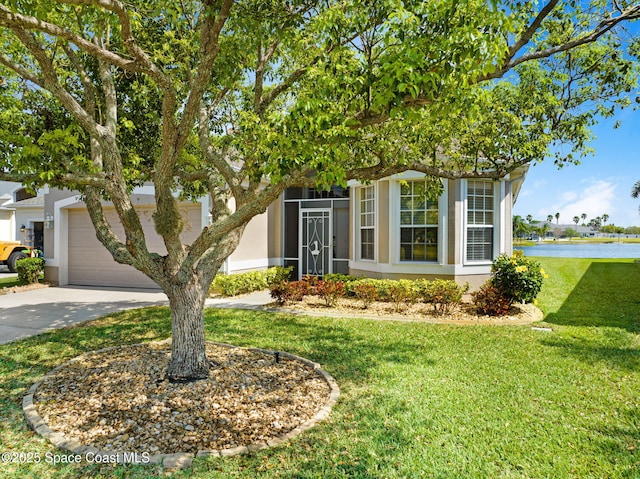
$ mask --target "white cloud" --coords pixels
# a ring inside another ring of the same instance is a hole
[[[564,203],[573,202],[571,201],[577,200],[579,196],[577,192],[573,191],[569,191],[562,194],[561,201]]]
[[[608,224],[615,224],[621,226],[640,226],[639,200],[631,198],[630,193],[631,189],[629,177],[623,178],[604,175],[600,178],[592,176],[586,178],[564,177],[557,177],[552,181],[544,182],[532,181],[529,185],[526,181],[514,207],[514,214],[524,217],[531,213],[536,220],[546,220],[548,215],[554,215],[553,223],[555,223],[555,213],[560,212],[560,224],[572,225],[574,216],[580,216],[584,212],[587,216],[587,222],[591,219],[604,214],[609,215]],[[634,180],[638,174],[633,174]]]
[[[558,202],[551,206],[552,211],[546,214],[551,214],[560,213],[561,223],[570,224],[574,216],[580,216],[584,213],[587,214],[587,220],[606,214],[610,216],[610,221],[616,214],[618,210],[616,203],[617,194],[616,192],[617,184],[610,181],[602,180],[593,181],[580,190],[565,191],[560,197]]]

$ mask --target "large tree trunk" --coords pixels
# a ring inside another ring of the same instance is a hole
[[[209,363],[206,356],[205,345],[204,320],[203,312],[206,293],[201,283],[195,279],[187,283],[172,284],[164,288],[170,303],[172,323],[172,352],[167,374],[167,378],[172,381],[188,381],[208,378],[209,373]]]

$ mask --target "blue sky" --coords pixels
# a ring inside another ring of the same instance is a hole
[[[536,219],[544,221],[549,214],[560,213],[560,223],[570,224],[574,216],[587,213],[587,220],[606,213],[610,216],[607,224],[615,224],[619,226],[640,226],[639,199],[632,199],[630,195],[633,184],[640,180],[640,111],[630,108],[618,113],[615,118],[602,120],[592,129],[597,137],[590,145],[596,150],[594,155],[583,158],[580,165],[571,165],[558,169],[551,158],[530,168],[514,208],[514,214],[526,217],[529,213]],[[612,128],[617,119],[622,123],[618,129]]]

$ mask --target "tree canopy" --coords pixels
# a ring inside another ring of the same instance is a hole
[[[438,0],[434,1],[296,0],[130,0],[4,0],[0,8],[0,179],[75,189],[83,193],[99,238],[117,261],[133,265],[153,279],[168,293],[177,285],[195,284],[200,291],[208,286],[223,260],[233,251],[246,223],[278,197],[286,187],[344,185],[348,179],[371,180],[410,169],[423,172],[431,178],[502,177],[520,166],[543,159],[553,150],[558,164],[576,161],[589,150],[590,129],[598,115],[611,115],[617,108],[631,105],[637,92],[639,42],[624,26],[640,17],[640,4],[623,0],[559,1]],[[163,237],[168,253],[162,256],[148,251],[140,221],[128,195],[135,186],[151,182],[155,187],[157,232]],[[212,222],[190,246],[180,242],[181,222],[175,192],[188,199],[211,194]],[[114,235],[102,209],[102,199],[111,200],[128,234],[124,243]]]

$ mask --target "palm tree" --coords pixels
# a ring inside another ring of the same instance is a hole
[[[580,220],[580,217],[578,216],[574,216],[573,219],[573,221],[576,225],[577,226]]]
[[[529,224],[531,224],[533,220],[533,216],[530,214],[526,216],[526,219]]]
[[[553,215],[548,215],[547,218],[547,222],[550,223],[553,221]]]
[[[544,225],[538,228],[539,234],[543,239],[547,237],[546,236],[548,232],[550,229],[550,225],[547,223],[544,224]]]
[[[529,226],[527,225],[522,217],[516,214],[513,218],[513,232],[516,238],[520,238],[526,236],[529,230]]]
[[[587,214],[583,213],[580,215],[583,222],[583,226],[584,224],[585,219],[586,221],[587,215]]]
[[[632,188],[631,194],[632,198],[639,198],[640,196],[640,181],[637,181]],[[639,208],[639,214],[640,212],[640,206]]]
[[[557,212],[555,213],[555,217],[557,224],[559,224],[559,220],[560,214],[561,213]]]
[[[601,218],[602,218],[602,222],[605,226],[609,218],[609,215],[607,214],[603,214]]]

